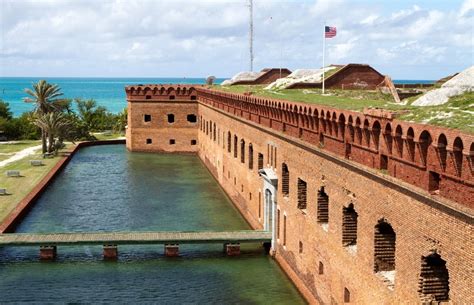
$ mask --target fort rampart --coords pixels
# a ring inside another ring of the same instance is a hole
[[[253,228],[264,228],[268,211],[259,171],[264,168],[273,170],[278,178],[274,217],[276,240],[273,251],[276,259],[308,300],[313,303],[395,304],[440,301],[462,304],[474,302],[470,287],[473,271],[472,209],[474,205],[473,180],[473,136],[454,130],[400,121],[384,110],[368,110],[363,113],[347,111],[307,104],[265,99],[221,92],[204,88],[187,86],[183,100],[184,110],[179,116],[183,121],[193,94],[199,122],[193,127],[197,141],[195,150]],[[146,142],[134,137],[137,124],[153,108],[169,102],[169,87],[127,87],[129,107],[129,123],[126,143],[131,150],[148,150]],[[163,112],[156,125],[147,127],[138,124],[140,137],[159,132],[166,142],[173,134],[167,130]],[[154,98],[152,91],[160,92],[164,88],[165,93]],[[173,151],[164,146],[155,151]],[[150,101],[145,106],[147,93]]]

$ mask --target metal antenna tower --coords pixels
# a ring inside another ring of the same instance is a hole
[[[249,0],[249,45],[249,53],[250,57],[249,60],[250,67],[250,71],[253,72],[253,61],[254,57],[253,50],[253,0]]]

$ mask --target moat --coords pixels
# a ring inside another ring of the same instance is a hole
[[[294,304],[305,303],[289,280],[272,259],[266,255],[260,245],[243,245],[241,257],[226,257],[222,252],[222,245],[183,245],[180,250],[181,258],[164,258],[162,245],[132,246],[120,246],[118,262],[106,262],[102,260],[102,246],[58,247],[58,259],[54,262],[38,262],[38,247],[0,249],[0,293],[2,302],[100,302],[111,302],[127,303],[148,302],[172,304],[204,304],[209,303],[232,304]],[[165,231],[208,230],[217,231],[244,230],[250,228],[196,156],[159,154],[129,153],[122,144],[82,148],[48,188],[19,226],[15,232],[76,232],[99,231]]]

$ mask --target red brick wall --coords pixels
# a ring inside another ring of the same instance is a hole
[[[370,112],[364,113],[278,100],[273,100],[214,91],[200,88],[199,93],[200,100],[240,117],[243,109],[258,117],[252,120],[272,129],[284,132],[287,136],[304,139],[313,144],[319,144],[326,149],[344,158],[349,159],[370,167],[380,168],[382,155],[387,157],[386,172],[426,191],[426,196],[443,197],[474,208],[474,173],[472,165],[474,153],[474,136],[446,128],[399,121],[384,113]],[[440,178],[438,191],[429,187],[428,172],[436,173]],[[443,137],[447,138],[445,167],[441,165],[440,154],[444,146],[441,141]],[[444,180],[454,180],[456,193],[442,188],[448,185]],[[318,143],[322,138],[325,143]]]
[[[473,245],[468,227],[472,229],[472,220],[455,212],[451,214],[427,204],[401,190],[394,188],[392,184],[401,184],[409,188],[409,186],[395,180],[378,180],[356,172],[342,160],[340,164],[331,161],[332,155],[324,152],[329,141],[325,138],[323,151],[296,138],[292,143],[285,134],[266,127],[257,128],[253,123],[225,113],[202,103],[198,111],[205,121],[218,121],[219,136],[215,141],[199,131],[199,155],[214,174],[221,185],[254,228],[262,229],[263,223],[263,197],[258,198],[263,184],[256,171],[256,160],[258,152],[264,154],[266,165],[272,164],[279,177],[278,208],[281,214],[280,227],[284,213],[287,218],[286,247],[282,244],[283,227],[280,230],[280,237],[276,251],[276,258],[311,303],[343,303],[343,292],[346,287],[351,293],[351,302],[358,304],[381,304],[420,303],[417,291],[422,256],[426,256],[431,249],[436,249],[448,265],[450,284],[450,299],[455,303],[474,302],[467,279],[472,258],[469,252]],[[392,291],[373,271],[374,227],[381,218],[386,218],[396,232],[396,267],[395,286]],[[358,214],[358,232],[357,251],[351,252],[341,244],[342,211],[349,203],[353,203]],[[317,190],[323,185],[329,197],[329,222],[327,231],[317,223]],[[308,183],[308,207],[304,213],[297,208],[296,184],[299,177]],[[290,170],[290,195],[286,199],[281,193],[281,165],[284,161]],[[233,141],[234,135],[246,141],[246,162],[241,164],[240,145],[235,159]],[[254,152],[254,170],[248,169],[248,146],[251,142]],[[230,130],[232,137],[231,153],[227,149],[227,134]],[[268,152],[270,146],[277,149],[271,162]],[[324,274],[317,274],[320,261],[324,264]],[[370,172],[377,177],[385,177],[376,171]],[[303,243],[303,253],[299,252],[299,242]],[[351,166],[360,167],[350,161]]]
[[[311,303],[343,303],[344,287],[350,291],[352,303],[365,304],[380,303],[384,304],[421,303],[417,292],[422,258],[434,250],[446,261],[449,274],[450,300],[454,303],[474,303],[471,285],[473,259],[471,254],[474,244],[472,237],[473,178],[472,163],[473,136],[453,130],[399,121],[387,115],[364,114],[324,107],[217,92],[201,88],[197,90],[199,103],[198,154],[253,228],[261,229],[263,224],[263,205],[262,182],[257,171],[257,154],[263,154],[265,166],[273,167],[279,177],[277,202],[280,213],[280,237],[276,249],[276,259]],[[382,218],[389,222],[396,234],[395,269],[395,285],[391,289],[374,271],[374,258],[375,226]],[[342,245],[342,209],[352,203],[358,215],[357,234],[357,250],[350,250]],[[323,185],[329,197],[329,221],[326,228],[317,222],[317,192]],[[297,208],[297,178],[307,182],[307,209],[303,211]],[[281,163],[286,163],[290,172],[290,196],[285,198],[281,192]],[[439,190],[428,193],[430,171],[440,177]],[[249,143],[253,148],[253,169],[249,169]],[[241,162],[241,139],[245,140],[245,160]],[[134,124],[128,131],[130,141],[135,137]],[[231,136],[231,152],[228,152],[227,139],[229,132]],[[234,155],[234,139],[237,135],[237,156]],[[319,274],[318,267],[321,262],[324,266],[324,274]],[[287,226],[285,231],[282,222],[285,214]],[[133,112],[145,106],[131,103],[138,106]],[[379,169],[385,159],[385,169]],[[283,231],[287,232],[284,246]],[[443,155],[445,141],[447,151]]]
[[[189,86],[175,87],[170,86],[166,87],[150,85],[138,86],[139,91],[134,87],[127,87],[128,113],[127,144],[128,149],[134,151],[153,151],[176,152],[197,152],[197,130],[199,125],[198,108],[196,100],[190,96],[196,96],[196,92],[194,88]],[[196,122],[189,122],[188,115],[196,115]],[[168,119],[169,114],[174,115],[174,122],[169,124]],[[149,122],[145,122],[145,115],[151,116]],[[168,99],[170,95],[176,96],[173,100]],[[191,141],[196,141],[196,144],[192,144]],[[133,136],[130,134],[133,129]],[[148,94],[149,98],[145,98]],[[170,143],[174,140],[174,144]]]
[[[327,79],[325,83],[327,88],[342,89],[368,89],[373,90],[384,80],[384,76],[379,73],[368,65],[348,65],[340,71]]]

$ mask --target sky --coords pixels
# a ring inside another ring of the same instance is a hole
[[[205,77],[211,75],[227,77],[249,69],[248,0],[159,0],[0,0],[0,76],[85,77]],[[282,1],[254,0],[254,71],[269,67],[286,67],[292,70],[300,68],[318,68],[322,66],[324,24],[337,27],[337,37],[326,40],[326,64],[366,63],[395,79],[437,79],[465,69],[474,64],[474,0],[425,0],[419,1],[397,0],[383,1],[361,0],[320,0]]]

